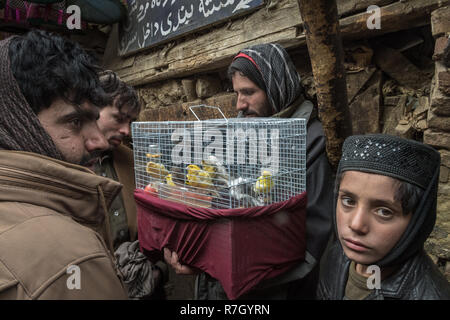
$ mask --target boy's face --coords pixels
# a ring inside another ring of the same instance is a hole
[[[359,264],[368,265],[381,259],[394,247],[406,229],[411,218],[411,214],[404,215],[400,201],[393,199],[398,186],[395,179],[386,176],[355,171],[346,171],[341,181],[337,200],[336,215],[338,234],[340,242],[347,257]]]

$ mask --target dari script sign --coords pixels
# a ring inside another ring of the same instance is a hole
[[[119,26],[119,55],[123,56],[155,45],[175,38],[185,34],[225,20],[240,15],[247,13],[263,5],[264,0],[128,0],[128,13],[127,20]]]

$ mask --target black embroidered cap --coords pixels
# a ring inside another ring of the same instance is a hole
[[[343,147],[342,155],[337,173],[350,170],[361,171],[389,176],[395,178],[411,183],[420,187],[426,189],[440,164],[440,154],[430,146],[415,141],[393,136],[381,134],[372,134],[368,135],[359,135],[348,137],[345,141]]]

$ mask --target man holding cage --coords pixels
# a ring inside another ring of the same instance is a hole
[[[280,45],[270,43],[257,45],[241,50],[234,58],[228,69],[228,75],[232,82],[233,88],[237,95],[237,108],[240,117],[304,118],[307,122],[307,135],[306,148],[307,152],[306,167],[306,187],[308,199],[307,207],[306,230],[307,246],[305,260],[287,272],[270,280],[270,284],[264,281],[251,291],[240,298],[247,299],[314,299],[318,281],[319,267],[319,261],[326,247],[330,234],[332,222],[333,194],[332,171],[326,155],[325,144],[325,136],[320,122],[317,118],[317,113],[311,101],[305,99],[299,75],[296,70],[292,61],[287,53]],[[197,278],[196,299],[228,299],[219,281],[202,272]],[[165,260],[180,274],[191,274],[196,272],[187,266],[179,264],[177,253],[165,249]]]

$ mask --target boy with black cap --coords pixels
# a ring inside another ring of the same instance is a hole
[[[336,186],[336,212],[334,219],[338,241],[331,246],[324,257],[317,298],[326,299],[378,300],[385,299],[419,300],[424,299],[450,299],[450,286],[424,251],[423,245],[435,225],[440,158],[439,153],[430,147],[421,143],[392,136],[376,134],[377,135],[354,136],[347,138],[343,146],[343,152],[337,173]]]

